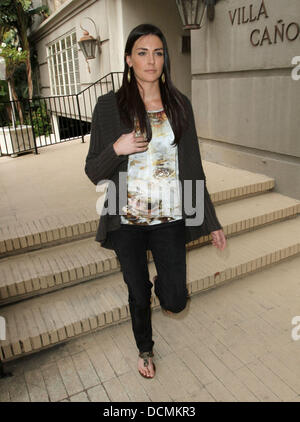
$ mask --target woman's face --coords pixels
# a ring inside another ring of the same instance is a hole
[[[126,56],[126,60],[129,67],[133,67],[136,79],[141,82],[154,82],[158,80],[163,70],[164,61],[163,44],[160,38],[155,35],[150,34],[142,36],[136,40],[133,46],[132,51],[130,56]]]

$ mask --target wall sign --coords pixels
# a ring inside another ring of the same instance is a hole
[[[262,29],[257,28],[251,31],[249,39],[251,44],[255,47],[261,46],[265,44],[271,45],[280,42],[284,42],[285,40],[294,41],[298,38],[300,39],[300,26],[298,22],[291,22],[287,24],[280,18],[274,26],[267,25]],[[256,7],[252,4],[234,9],[235,10],[229,10],[229,18],[232,26],[250,23],[257,21],[268,19],[269,15],[264,0],[262,0],[260,6]]]

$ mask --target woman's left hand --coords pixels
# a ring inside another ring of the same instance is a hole
[[[219,230],[218,230],[211,232],[212,238],[212,244],[221,250],[223,250],[226,246],[226,239],[224,233],[222,229],[221,229]]]

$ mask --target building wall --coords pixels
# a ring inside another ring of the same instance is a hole
[[[203,29],[192,31],[192,58],[191,62],[192,82],[192,97],[198,134],[200,138],[202,156],[208,160],[270,175],[276,179],[276,190],[300,199],[300,139],[299,126],[300,104],[300,81],[293,80],[292,72],[296,65],[291,63],[294,56],[300,56],[300,2],[296,0],[285,2],[278,0],[218,0],[215,11],[215,18],[213,22],[206,22]],[[283,28],[283,41],[280,37]]]
[[[61,7],[39,26],[31,36],[31,39],[35,42],[37,46],[40,75],[40,93],[43,97],[51,95],[50,88],[49,73],[47,59],[46,46],[70,31],[75,29],[77,37],[77,42],[83,34],[80,25],[96,38],[96,31],[92,22],[84,18],[90,17],[94,20],[101,40],[110,39],[109,28],[106,17],[107,17],[106,0],[90,0],[83,2],[80,0],[66,1]],[[79,64],[80,80],[82,89],[101,78],[103,76],[111,71],[109,42],[102,43],[102,52],[100,56],[97,50],[95,59],[89,61],[91,73],[88,72],[88,68],[82,52],[79,48]]]
[[[46,0],[47,2],[47,4],[51,13],[55,11],[61,7],[67,0]]]
[[[95,21],[101,40],[109,40],[102,44],[102,55],[97,54],[95,59],[89,61],[91,73],[89,73],[83,54],[79,50],[80,78],[82,89],[109,73],[113,71],[123,71],[124,67],[123,55],[127,36],[133,27],[143,22],[151,22],[161,27],[167,39],[170,52],[172,68],[172,78],[177,87],[184,93],[191,96],[190,54],[181,54],[180,49],[181,42],[182,26],[176,5],[173,0],[164,0],[163,4],[158,0],[146,1],[148,0],[67,0],[36,28],[31,37],[37,46],[40,72],[40,95],[45,96],[50,95],[50,85],[46,51],[46,45],[65,34],[72,29],[76,30],[78,41],[84,33],[80,27],[80,23],[92,36],[96,37],[93,23],[84,17],[90,17]]]

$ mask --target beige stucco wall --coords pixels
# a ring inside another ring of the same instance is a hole
[[[80,24],[89,31],[90,35],[96,37],[95,28],[92,22],[84,18],[90,17],[94,20],[101,40],[110,38],[110,34],[107,17],[106,0],[90,0],[83,2],[79,0],[65,2],[62,7],[52,14],[49,19],[45,20],[31,36],[37,47],[40,72],[40,87],[42,96],[46,96],[50,95],[50,86],[48,66],[47,61],[46,46],[50,43],[66,34],[72,30],[76,30],[77,42],[83,34]],[[102,52],[100,56],[97,50],[95,59],[89,61],[91,73],[90,74],[82,52],[79,48],[79,70],[82,89],[94,82],[104,75],[111,71],[110,60],[110,51],[109,42],[102,43]]]
[[[171,66],[171,76],[174,83],[178,89],[189,97],[191,97],[191,54],[181,54],[181,36],[185,33],[182,29],[182,24],[175,0],[153,0],[149,1],[133,0],[123,0],[123,31],[125,43],[131,30],[136,26],[143,23],[151,23],[159,27],[165,35],[167,42],[169,51]]]
[[[291,64],[293,57],[300,55],[300,33],[294,41],[286,39],[286,31],[283,42],[277,35],[277,44],[274,43],[275,25],[280,29],[284,23],[285,32],[290,23],[300,24],[300,0],[265,0],[263,10],[262,0],[220,0],[216,6],[215,21],[206,22],[203,29],[192,31],[192,99],[194,108],[198,134],[200,138],[202,156],[209,160],[264,173],[275,177],[277,190],[300,199],[300,135],[299,126],[300,104],[300,82],[292,79],[291,73],[295,65]],[[291,25],[288,30],[288,38],[297,36],[297,25]],[[241,23],[244,8],[244,20],[250,19],[254,22]],[[253,29],[253,43],[260,42],[258,46],[252,45],[250,39]],[[232,24],[235,9],[240,8],[236,13],[234,23]],[[259,20],[253,20],[259,13],[261,9]],[[237,21],[240,13],[240,25]]]
[[[107,9],[106,18],[108,23],[109,31],[109,39],[110,65],[111,71],[123,71],[123,53],[124,49],[123,26],[123,0],[106,0]]]

